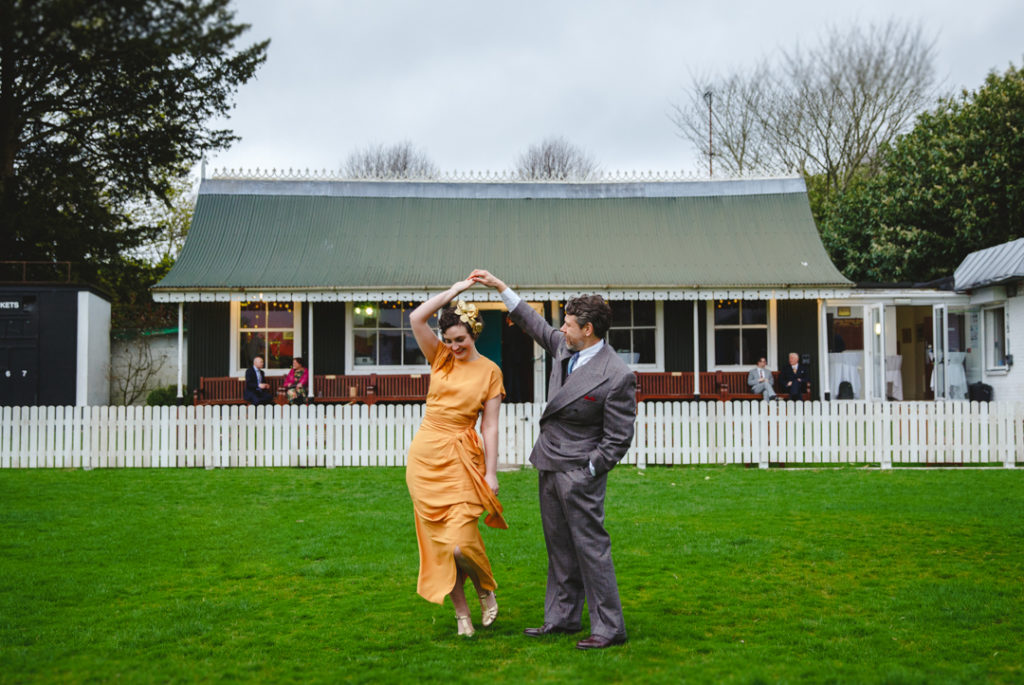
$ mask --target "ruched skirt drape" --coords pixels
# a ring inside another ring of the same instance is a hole
[[[470,564],[478,570],[483,589],[492,590],[497,588],[479,529],[479,518],[484,511],[490,512],[485,522],[495,528],[506,528],[501,505],[484,479],[485,469],[484,454],[474,426],[437,419],[428,411],[410,447],[406,473],[407,485],[413,502],[420,560],[417,592],[428,601],[441,604],[454,587],[457,574],[453,553],[457,547]]]

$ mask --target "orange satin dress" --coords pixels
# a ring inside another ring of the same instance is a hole
[[[500,503],[484,480],[485,464],[482,443],[475,426],[486,401],[504,393],[501,371],[495,363],[484,357],[471,361],[457,361],[447,346],[440,344],[433,362],[424,418],[411,444],[407,461],[406,480],[413,504],[420,559],[417,593],[429,601],[440,604],[455,586],[457,571],[453,555],[455,547],[459,547],[463,556],[479,569],[483,588],[492,590],[497,587],[479,530],[478,519],[485,510],[489,512],[485,522],[492,527],[507,528]]]

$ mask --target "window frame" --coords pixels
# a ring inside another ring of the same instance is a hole
[[[649,372],[664,372],[664,300],[654,300],[655,310],[655,320],[654,325],[655,359],[653,363],[626,363],[632,371]],[[627,327],[612,327],[608,330],[632,330],[636,329],[651,330],[652,326],[632,326],[632,303],[645,301],[643,300],[621,300],[617,302],[631,302],[631,326]]]
[[[1008,310],[1007,303],[1003,302],[981,308],[981,334],[984,368],[986,373],[1007,373],[1009,369],[1006,359],[1009,348],[1009,341]],[[1003,318],[1002,334],[1003,350],[1003,363],[999,365],[991,365],[990,361],[992,341],[990,337],[988,313],[1001,309]]]
[[[379,364],[355,366],[353,311],[354,306],[360,303],[352,302],[346,302],[345,313],[345,375],[396,374],[430,374],[430,364],[406,365],[383,365]],[[415,301],[410,309],[415,309],[420,303]],[[382,301],[374,301],[374,305],[379,307]],[[412,330],[401,328],[397,330]]]
[[[239,340],[242,330],[240,325],[241,301],[231,301],[230,322],[229,367],[231,376],[243,378],[247,368],[238,366],[239,356]],[[296,356],[301,356],[302,344],[302,321],[303,303],[298,301],[292,301],[293,311],[293,344],[296,351]],[[270,376],[285,376],[290,368],[272,369],[264,367],[264,374]],[[269,301],[257,300],[247,300],[247,302],[261,302],[269,305]],[[288,329],[274,328],[275,331]]]
[[[731,298],[714,298],[706,301],[705,319],[706,323],[705,348],[705,361],[707,370],[736,371],[748,371],[754,366],[750,364],[717,364],[716,354],[715,335],[719,327],[715,323],[715,303],[721,299],[738,299],[741,303],[748,300],[753,301],[761,301],[754,298]],[[742,312],[740,316],[740,324],[721,325],[721,328],[737,330],[761,328],[766,329],[766,345],[767,367],[775,372],[778,356],[776,335],[777,325],[777,302],[775,298],[763,301],[767,304],[766,324],[742,324]]]

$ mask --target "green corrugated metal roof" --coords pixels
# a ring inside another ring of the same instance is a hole
[[[357,182],[203,182],[192,225],[179,259],[156,290],[191,291],[253,288],[312,289],[438,288],[446,286],[476,267],[487,268],[518,287],[662,287],[669,288],[850,286],[827,256],[814,225],[802,180],[785,179],[754,182],[579,184],[481,184]]]

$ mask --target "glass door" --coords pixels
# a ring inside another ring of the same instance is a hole
[[[944,400],[949,398],[948,349],[948,314],[946,305],[936,303],[933,307],[933,361],[934,365],[931,382],[931,386],[936,400]]]
[[[866,397],[873,400],[886,400],[885,361],[884,305],[880,303],[869,306],[868,324],[866,333],[870,340],[867,350],[871,359],[867,360],[865,377],[868,381]]]

